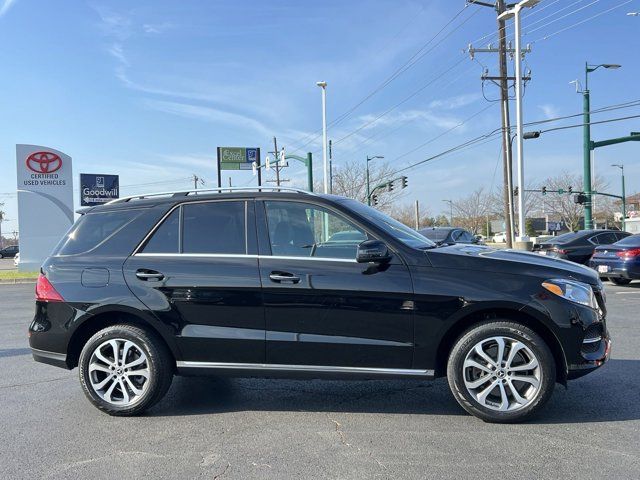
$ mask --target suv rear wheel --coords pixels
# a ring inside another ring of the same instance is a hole
[[[623,285],[628,285],[632,281],[629,279],[614,277],[610,277],[609,279],[613,284],[622,286]]]
[[[165,395],[172,381],[173,369],[170,355],[166,347],[157,336],[133,325],[121,324],[106,328],[93,335],[84,346],[79,359],[79,376],[84,393],[97,408],[111,415],[121,416],[136,415],[151,407]]]
[[[506,423],[522,421],[536,413],[551,396],[555,384],[556,368],[552,353],[542,338],[533,331],[521,324],[507,321],[493,321],[476,325],[463,334],[455,344],[450,354],[447,371],[449,385],[455,398],[465,410],[487,422]]]

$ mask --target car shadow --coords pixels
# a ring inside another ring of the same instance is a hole
[[[147,413],[151,416],[175,416],[209,414],[239,411],[343,412],[350,413],[416,414],[433,415],[467,415],[451,395],[445,378],[430,382],[418,380],[365,380],[359,381],[265,379],[213,377],[176,377],[168,394],[159,404]],[[582,378],[569,382],[568,390],[558,383],[551,399],[545,408],[531,423],[545,424],[607,422],[640,419],[640,403],[631,400],[630,395],[640,389],[640,380],[637,374],[640,370],[640,360],[612,359],[602,368]]]
[[[26,355],[30,355],[32,352],[30,348],[11,348],[7,349],[0,349],[0,358],[17,356]]]

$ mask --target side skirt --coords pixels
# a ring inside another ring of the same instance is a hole
[[[399,378],[411,378],[434,379],[434,371],[423,369],[407,369],[364,367],[332,366],[302,365],[272,364],[243,363],[206,362],[186,361],[176,361],[177,373],[183,375],[222,375],[260,377],[340,378],[380,378],[384,377]]]

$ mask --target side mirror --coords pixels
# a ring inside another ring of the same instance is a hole
[[[387,262],[391,259],[391,255],[389,253],[388,248],[384,242],[377,240],[368,240],[359,244],[357,248],[356,261],[359,263],[371,263],[369,262],[382,263]]]

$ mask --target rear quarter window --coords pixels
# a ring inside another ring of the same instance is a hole
[[[128,209],[124,210],[90,213],[83,215],[72,227],[55,249],[53,255],[74,255],[84,253],[94,249],[111,237],[141,214],[143,210],[137,209]]]

